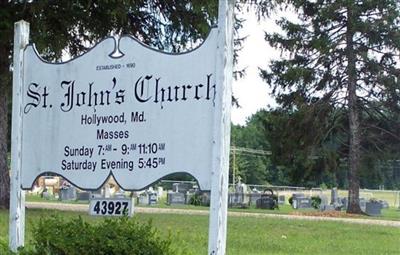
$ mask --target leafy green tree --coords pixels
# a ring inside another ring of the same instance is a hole
[[[88,48],[105,36],[112,34],[128,33],[133,35],[144,43],[156,48],[172,52],[178,52],[186,49],[191,45],[197,45],[200,39],[205,38],[208,33],[210,26],[216,24],[218,1],[159,0],[119,1],[115,0],[98,2],[88,0],[66,1],[16,1],[0,0],[0,153],[0,207],[8,207],[9,199],[9,173],[7,165],[7,159],[9,131],[9,107],[11,100],[11,75],[10,68],[12,64],[13,30],[14,22],[23,19],[30,23],[30,37],[43,57],[51,61],[56,61],[61,59],[62,54],[67,53],[73,57],[85,52]]]
[[[270,161],[268,153],[270,147],[269,142],[265,139],[265,135],[263,119],[267,112],[263,111],[259,111],[246,120],[246,126],[233,125],[231,131],[231,145],[233,149],[230,155],[231,159],[230,163],[231,172],[235,171],[236,181],[239,176],[243,182],[250,184],[264,184],[270,180],[268,179],[269,175]]]
[[[330,114],[332,110],[329,105],[324,105],[310,106],[301,101],[296,104],[297,110],[291,111],[281,108],[272,110],[264,122],[266,132],[265,135],[271,146],[273,164],[285,168],[287,176],[291,185],[307,186],[318,186],[323,183],[329,186],[334,186],[336,183],[335,174],[338,170],[341,156],[345,155],[346,151],[341,142],[341,136],[343,136],[340,114],[335,117],[327,118],[326,114]],[[329,136],[324,136],[329,132]]]
[[[272,2],[280,7],[290,11],[289,18],[282,18],[277,22],[283,33],[266,33],[266,39],[271,46],[282,50],[283,56],[281,60],[273,61],[268,69],[261,72],[262,77],[271,85],[278,102],[285,108],[293,112],[298,110],[298,100],[302,101],[302,105],[313,108],[322,105],[335,109],[327,113],[327,119],[331,119],[338,110],[347,117],[347,128],[346,126],[348,153],[347,160],[349,168],[348,175],[349,199],[348,213],[362,213],[359,204],[359,178],[363,155],[373,147],[379,148],[380,154],[386,154],[388,149],[380,140],[382,133],[390,139],[398,142],[399,118],[393,119],[399,113],[400,81],[400,70],[398,66],[400,58],[400,2],[396,0],[383,0],[379,1],[369,0],[277,0]],[[330,129],[316,140],[319,144],[331,135]],[[313,115],[304,115],[306,119],[313,118]],[[377,120],[379,125],[374,124],[369,120]]]
[[[271,156],[272,164],[277,166],[274,171],[283,170],[288,179],[288,185],[314,187],[322,185],[332,187],[348,188],[347,175],[348,136],[347,129],[348,123],[345,112],[335,109],[325,108],[320,105],[297,104],[295,112],[282,108],[271,110],[264,120],[265,130],[264,138],[270,143],[272,155]],[[396,189],[400,183],[400,172],[398,164],[399,153],[397,149],[399,142],[392,138],[393,134],[388,134],[389,127],[384,127],[386,132],[370,133],[368,138],[363,143],[363,155],[360,170],[360,188],[378,188],[382,185],[389,189]],[[383,129],[383,124],[389,124],[385,121],[376,118],[371,122]],[[366,123],[369,118],[365,117]],[[277,184],[276,180],[271,183]]]

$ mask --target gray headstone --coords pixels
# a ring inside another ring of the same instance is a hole
[[[59,194],[59,198],[61,201],[72,200],[76,200],[77,198],[76,190],[75,187],[71,186],[66,188],[60,189]]]
[[[323,211],[335,211],[335,207],[332,205],[326,204],[322,205],[321,203],[320,210]]]
[[[148,203],[149,205],[153,205],[157,204],[157,193],[153,192],[155,193],[149,193],[148,196],[149,200],[148,198]]]
[[[163,187],[157,187],[157,193],[158,197],[163,197],[164,191]]]
[[[185,198],[185,194],[184,193],[176,192],[169,192],[167,195],[167,203],[171,205],[172,204],[185,204],[186,200]]]
[[[312,208],[311,201],[311,199],[309,198],[298,198],[299,209],[300,208]]]
[[[331,203],[329,203],[335,207],[335,210],[339,210],[340,211],[343,207],[344,206],[341,199],[340,199],[338,195],[338,191],[337,188],[332,188],[331,193]]]
[[[248,207],[250,202],[250,197],[248,194],[242,193],[229,193],[228,196],[228,206],[231,207],[239,207],[241,208]]]
[[[256,201],[256,208],[263,209],[274,209],[275,207],[275,202],[272,197],[262,197]]]
[[[244,203],[244,195],[246,194],[242,193],[229,193],[228,196],[229,205],[239,205]]]
[[[297,197],[293,199],[293,203],[292,205],[294,209],[301,209],[312,208],[311,203],[311,199],[307,197]]]
[[[195,194],[194,192],[187,192],[185,198],[185,204],[190,204],[190,202],[192,198],[193,196],[194,198]]]
[[[149,201],[149,197],[147,193],[148,192],[144,192],[140,194],[138,198],[138,203],[142,205],[148,205]]]
[[[347,210],[348,204],[348,199],[349,198],[345,197],[341,199],[341,203],[342,203],[344,211],[345,210]]]
[[[192,184],[188,183],[173,183],[173,191],[176,192],[185,193],[192,188]]]
[[[210,192],[208,191],[204,191],[206,192],[202,192],[202,205],[208,206],[209,204],[210,206]]]
[[[377,201],[368,201],[370,202],[366,202],[365,213],[371,216],[380,216],[381,214],[382,204]]]
[[[87,201],[89,200],[91,196],[90,192],[84,191],[82,192],[77,193],[77,200]]]
[[[256,204],[256,201],[261,198],[261,193],[250,193],[249,195],[250,203],[252,204]]]
[[[321,202],[320,206],[329,205],[328,197],[326,195],[322,194],[319,195],[319,196],[321,200]]]
[[[379,200],[380,205],[381,203],[382,209],[386,209],[389,208],[389,203],[387,201],[383,200]]]
[[[361,209],[364,213],[366,210],[366,202],[365,198],[360,198],[359,203]]]
[[[91,198],[103,198],[102,190],[100,189],[97,190],[89,192],[91,193]]]
[[[279,205],[284,204],[285,204],[285,196],[283,195],[279,195],[278,198],[278,204],[281,204]]]
[[[337,188],[332,188],[331,191],[331,204],[334,205],[337,203],[338,203],[338,192]]]
[[[51,194],[47,191],[45,191],[42,193],[42,197],[45,199],[49,200],[51,198]]]

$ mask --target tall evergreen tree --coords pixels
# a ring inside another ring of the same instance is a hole
[[[395,0],[276,0],[273,2],[287,11],[290,18],[282,18],[276,23],[282,28],[282,33],[266,33],[266,39],[270,45],[283,51],[283,59],[272,62],[268,70],[261,70],[261,75],[272,87],[277,100],[284,108],[296,111],[296,99],[300,98],[304,99],[304,104],[315,106],[322,103],[331,105],[333,109],[343,108],[340,110],[348,116],[348,153],[349,213],[362,213],[359,204],[359,173],[364,151],[368,151],[371,144],[384,152],[385,148],[377,138],[376,133],[384,133],[393,140],[399,140],[398,130],[400,126],[398,120],[390,117],[398,116],[400,92],[399,88],[400,82],[400,2]],[[391,123],[386,125],[372,124],[370,120],[374,116],[379,116],[376,120]]]

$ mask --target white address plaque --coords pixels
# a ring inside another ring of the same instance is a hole
[[[132,199],[124,198],[114,198],[110,199],[104,198],[92,198],[90,201],[89,210],[89,214],[95,216],[127,216],[131,217],[133,213]]]
[[[195,50],[182,54],[168,54],[153,50],[143,45],[131,37],[126,36],[117,41],[113,38],[106,38],[85,54],[71,61],[62,63],[48,63],[41,59],[33,45],[28,45],[24,52],[22,102],[22,188],[27,189],[31,188],[35,179],[45,173],[54,173],[62,176],[78,187],[86,189],[99,189],[111,174],[122,188],[128,190],[140,190],[168,174],[185,171],[198,180],[201,189],[210,190],[211,186],[210,179],[212,166],[214,114],[218,100],[218,95],[222,90],[216,82],[216,50],[217,32],[213,28],[206,41]],[[112,52],[120,52],[122,56],[116,57]]]

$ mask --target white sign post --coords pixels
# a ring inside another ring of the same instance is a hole
[[[124,36],[117,40],[112,37],[106,38],[80,57],[64,63],[49,63],[41,59],[33,44],[27,46],[29,25],[25,22],[16,22],[14,49],[12,179],[12,186],[10,220],[10,246],[13,251],[23,245],[24,199],[22,189],[30,189],[37,177],[49,173],[60,175],[79,188],[89,190],[99,189],[111,175],[124,190],[141,190],[167,175],[179,172],[186,172],[196,178],[202,190],[211,190],[209,245],[209,254],[225,254],[231,99],[233,12],[234,1],[219,0],[219,27],[211,29],[209,36],[197,49],[181,54],[168,54],[151,49],[129,36]]]
[[[19,21],[14,25],[13,66],[13,96],[12,119],[12,135],[11,158],[11,186],[10,199],[9,244],[10,248],[13,252],[17,252],[17,248],[24,245],[25,221],[25,192],[21,188],[21,166],[22,160],[21,156],[22,136],[22,103],[23,73],[24,64],[23,53],[29,41],[29,23],[23,21]]]
[[[233,50],[233,16],[234,0],[219,1],[218,34],[218,44],[216,58],[216,69],[217,83],[223,88],[218,100],[219,104],[215,114],[214,141],[213,166],[211,176],[212,182],[210,208],[208,254],[212,255],[216,254],[221,255],[225,254],[226,248],[227,216],[229,173],[230,130],[231,120],[231,101],[232,93],[231,84],[232,80]]]

